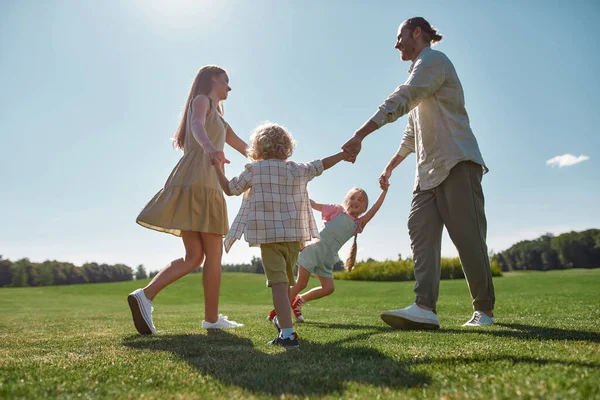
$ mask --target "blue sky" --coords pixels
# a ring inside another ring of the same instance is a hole
[[[293,160],[307,161],[334,153],[408,74],[409,63],[401,62],[393,46],[398,24],[412,16],[425,16],[445,37],[437,47],[451,58],[463,83],[471,124],[490,172],[484,178],[489,248],[498,251],[541,234],[600,227],[599,133],[597,123],[600,101],[600,58],[596,41],[600,34],[600,6],[595,1],[459,2],[450,3],[389,1],[374,2],[208,1],[174,0],[45,1],[0,2],[0,89],[0,146],[1,152],[0,253],[6,258],[55,259],[80,263],[88,261],[141,264],[154,271],[183,253],[181,239],[142,228],[134,223],[137,213],[162,185],[181,154],[171,149],[170,141],[194,76],[201,65],[217,64],[228,70],[233,90],[225,104],[226,119],[243,139],[260,121],[269,120],[286,125],[299,142]],[[337,166],[309,184],[310,196],[321,202],[339,203],[352,186],[364,187],[374,201],[378,193],[377,177],[397,148],[406,123],[405,117],[367,137],[357,163]],[[394,258],[411,253],[406,225],[415,169],[414,154],[395,170],[386,203],[359,239],[359,258]],[[223,262],[244,262],[260,253],[240,241]],[[547,160],[567,154],[583,157],[578,164],[562,167],[547,165]],[[246,160],[229,149],[229,175],[239,172]],[[236,215],[241,199],[228,198],[230,221]],[[451,241],[445,235],[442,255],[457,255]]]

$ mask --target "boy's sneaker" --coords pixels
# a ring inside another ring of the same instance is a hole
[[[283,338],[279,335],[274,339],[271,341],[267,342],[268,345],[278,345],[284,347],[285,349],[298,348],[299,346],[299,341],[298,336],[296,332],[293,332],[292,336],[287,338]]]
[[[128,295],[127,299],[132,315],[135,327],[141,335],[148,335],[157,333],[152,320],[152,313],[154,310],[152,306],[152,302],[146,298],[143,289],[139,288]]]
[[[281,334],[281,328],[279,324],[277,316],[273,316],[275,317],[271,320],[274,325],[276,328],[278,332],[278,334]]]
[[[471,319],[462,326],[471,327],[477,327],[489,325],[494,324],[494,318],[489,316],[484,313],[480,311],[475,311]]]
[[[293,300],[291,304],[292,310],[294,314],[295,318],[297,322],[304,322],[304,318],[301,311],[302,305],[304,304],[304,300],[300,296],[296,296]]]
[[[237,322],[228,320],[228,317],[221,314],[219,314],[217,321],[213,323],[203,320],[201,324],[203,329],[225,329],[242,327],[245,325]]]
[[[383,321],[395,329],[404,329],[408,330],[413,329],[439,329],[439,321],[437,316],[433,311],[422,309],[415,302],[410,306],[402,309],[385,311],[380,315]]]
[[[301,312],[301,308],[304,303],[304,301],[298,296],[296,296],[293,300],[291,306],[295,319],[296,322],[303,322],[305,321],[303,316]],[[274,321],[273,320],[277,314],[275,309],[274,309],[269,312],[267,319],[270,321]]]

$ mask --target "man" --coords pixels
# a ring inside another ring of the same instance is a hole
[[[486,242],[487,224],[484,209],[484,199],[481,183],[482,175],[487,171],[476,140],[471,130],[465,106],[463,89],[453,65],[443,53],[431,49],[431,44],[443,39],[422,16],[405,20],[399,28],[395,48],[399,50],[403,61],[413,61],[408,80],[391,94],[371,119],[364,124],[342,148],[355,157],[360,151],[364,137],[388,123],[393,122],[408,113],[408,124],[398,151],[389,162],[378,182],[386,186],[394,168],[412,152],[416,153],[417,166],[414,191],[408,223],[415,268],[415,303],[403,309],[385,311],[380,315],[386,323],[397,329],[438,329],[439,322],[435,309],[439,291],[442,230],[445,226],[458,251],[473,300],[474,314],[464,326],[482,326],[494,323],[492,312],[495,300]]]

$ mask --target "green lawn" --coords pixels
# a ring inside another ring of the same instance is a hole
[[[0,398],[228,398],[315,398],[487,398],[600,399],[600,269],[508,274],[495,280],[497,325],[475,330],[460,327],[471,315],[469,292],[464,281],[442,281],[438,313],[442,328],[437,331],[393,331],[380,320],[379,311],[406,306],[413,302],[412,282],[388,283],[338,281],[335,295],[304,307],[306,323],[296,325],[302,342],[299,350],[289,351],[264,345],[276,335],[266,316],[270,308],[270,295],[262,276],[250,274],[224,274],[221,298],[221,312],[247,325],[239,330],[208,332],[199,328],[203,310],[201,276],[194,273],[166,289],[156,298],[154,322],[160,334],[149,338],[139,337],[133,327],[125,296],[147,281],[37,288],[0,289]]]

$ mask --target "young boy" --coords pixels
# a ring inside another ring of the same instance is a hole
[[[319,236],[317,226],[313,216],[307,189],[307,183],[327,169],[348,158],[347,153],[341,152],[324,159],[302,164],[288,161],[295,147],[295,141],[285,128],[273,123],[266,123],[256,128],[252,134],[247,152],[248,157],[254,161],[246,165],[244,170],[239,176],[229,181],[224,174],[222,163],[215,166],[223,192],[228,195],[239,195],[250,189],[245,196],[240,209],[224,242],[227,253],[235,241],[244,234],[245,240],[252,246],[260,246],[262,260],[268,286],[272,289],[273,302],[277,315],[273,322],[280,332],[269,344],[290,348],[299,346],[298,336],[293,328],[290,308],[289,287],[294,284],[293,270],[303,243]]]

